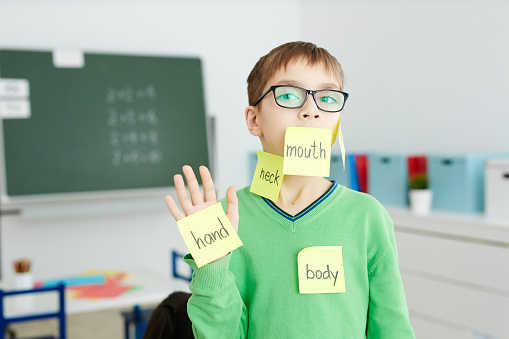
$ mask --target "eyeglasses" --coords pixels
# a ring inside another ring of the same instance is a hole
[[[314,91],[294,86],[282,85],[272,86],[255,102],[254,107],[271,91],[274,93],[274,98],[277,105],[284,108],[301,108],[306,102],[308,95],[311,94],[318,108],[323,111],[328,112],[338,112],[342,110],[349,95],[348,93],[336,90],[327,89]]]

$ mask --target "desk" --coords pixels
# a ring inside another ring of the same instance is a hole
[[[66,297],[66,314],[73,314],[128,307],[132,307],[133,305],[158,304],[163,300],[172,292],[178,290],[189,290],[184,288],[188,282],[177,282],[168,276],[144,270],[134,270],[127,272],[131,278],[126,280],[126,284],[140,287],[127,292],[116,298],[88,299],[79,299]],[[14,299],[14,297],[6,298],[5,303],[5,312],[7,316],[26,315],[41,311],[57,311],[57,293],[50,292],[43,293],[39,296],[29,296],[31,299]],[[6,290],[12,289],[13,287],[2,282],[0,287]]]

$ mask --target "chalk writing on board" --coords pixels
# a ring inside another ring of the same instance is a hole
[[[157,95],[155,86],[152,83],[143,88],[134,88],[130,86],[126,86],[121,88],[109,87],[106,94],[106,102],[109,103],[119,103],[117,102],[131,103],[142,100],[155,100]]]
[[[107,106],[106,115],[106,124],[109,129],[108,141],[111,148],[111,165],[114,167],[125,166],[154,165],[162,162],[163,158],[162,152],[158,147],[160,139],[156,128],[159,122],[159,118],[154,107],[157,98],[156,93],[156,87],[151,84],[144,87],[136,88],[129,86],[117,87],[107,87],[105,97]]]
[[[159,119],[155,110],[153,109],[149,109],[145,111],[137,111],[131,108],[124,110],[118,110],[114,108],[110,108],[107,113],[108,114],[108,118],[107,122],[109,127],[115,127],[124,125],[133,126],[137,124],[146,124],[154,126],[158,124]]]
[[[111,147],[119,147],[123,144],[134,145],[141,145],[146,144],[155,145],[159,144],[159,136],[156,130],[142,131],[138,131],[134,129],[127,131],[112,130],[110,132],[110,137],[109,141]]]
[[[130,165],[155,164],[157,164],[161,162],[163,158],[162,153],[159,149],[154,149],[148,152],[144,152],[137,150],[127,151],[123,151],[119,149],[114,149],[112,152],[112,162],[111,162],[113,166]]]

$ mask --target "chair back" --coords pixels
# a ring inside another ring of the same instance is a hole
[[[8,324],[22,322],[46,319],[51,318],[57,318],[59,321],[59,339],[66,339],[66,325],[65,302],[65,288],[64,284],[59,284],[56,286],[31,289],[26,290],[6,291],[0,290],[0,338],[5,339],[5,329]],[[55,312],[48,312],[34,313],[27,309],[27,315],[20,316],[6,317],[4,311],[4,298],[8,296],[34,294],[48,292],[58,291],[58,310]]]

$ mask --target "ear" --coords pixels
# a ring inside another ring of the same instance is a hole
[[[260,136],[262,135],[262,131],[258,122],[258,118],[259,112],[258,108],[254,106],[248,106],[245,111],[245,115],[246,123],[250,133],[255,136]]]

